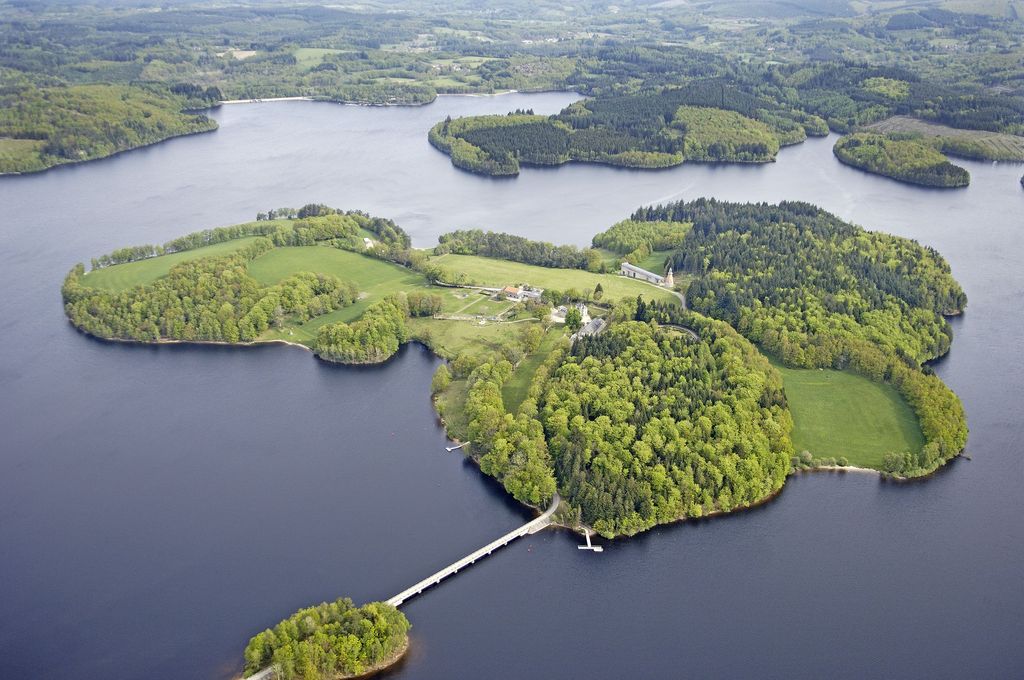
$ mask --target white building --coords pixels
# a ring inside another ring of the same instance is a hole
[[[620,266],[620,274],[627,277],[646,281],[653,284],[670,288],[674,287],[674,278],[672,269],[669,268],[666,276],[659,275],[626,262],[622,262]]]
[[[664,285],[665,277],[659,275],[626,262],[622,262],[620,268],[620,273],[625,276],[631,278],[644,280],[657,285]]]

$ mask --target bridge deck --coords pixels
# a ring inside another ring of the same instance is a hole
[[[386,601],[387,603],[397,607],[426,589],[439,583],[444,579],[456,573],[461,569],[490,554],[495,550],[506,545],[517,538],[540,531],[551,523],[551,518],[558,506],[559,498],[556,493],[550,506],[543,514],[524,525],[506,534],[441,570],[431,575]]]

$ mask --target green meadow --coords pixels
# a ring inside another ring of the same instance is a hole
[[[536,266],[511,261],[477,256],[447,254],[431,258],[431,262],[456,272],[465,274],[469,282],[480,286],[496,287],[525,283],[532,286],[563,291],[573,288],[582,291],[593,290],[599,282],[602,286],[606,300],[642,295],[649,299],[673,301],[675,297],[670,291],[614,274],[600,274],[574,269],[561,269]]]
[[[95,288],[114,291],[124,290],[132,287],[151,283],[168,274],[173,265],[200,258],[220,256],[232,253],[251,243],[256,237],[245,237],[194,249],[89,271],[83,280],[84,284]]]
[[[794,422],[792,436],[795,452],[808,451],[817,458],[845,456],[853,466],[881,468],[884,455],[889,452],[918,451],[924,442],[918,421],[912,409],[892,386],[874,382],[860,375],[847,371],[787,368],[773,362],[783,377],[785,390]]]

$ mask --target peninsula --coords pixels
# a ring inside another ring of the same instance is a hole
[[[933,187],[954,188],[967,186],[971,180],[967,170],[949,162],[943,153],[921,139],[895,135],[884,135],[862,132],[840,138],[833,148],[837,158],[844,163],[872,173],[881,175],[907,183]]]
[[[430,143],[450,156],[455,167],[486,175],[517,175],[521,165],[557,165],[572,161],[593,162],[637,168],[660,168],[678,165],[687,160],[703,162],[772,162],[782,145],[799,143],[809,135],[826,135],[829,129],[822,118],[785,111],[771,102],[713,82],[700,82],[684,87],[671,87],[632,94],[603,96],[572,104],[554,116],[538,116],[529,111],[517,111],[504,116],[480,116],[445,120],[435,125],[428,134]]]

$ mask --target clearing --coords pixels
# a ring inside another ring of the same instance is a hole
[[[82,280],[84,284],[94,288],[113,291],[118,291],[151,283],[167,275],[172,267],[177,264],[200,258],[227,255],[245,247],[259,237],[243,237],[199,248],[106,267],[88,272]]]
[[[786,368],[773,361],[783,378],[785,390],[794,422],[792,438],[796,453],[807,450],[817,458],[845,456],[851,465],[881,469],[884,455],[889,452],[919,451],[924,441],[915,413],[891,385],[873,382],[867,378],[849,371]]]
[[[942,137],[966,140],[977,144],[986,150],[993,159],[1024,161],[1024,137],[1002,133],[954,128],[940,124],[920,120],[906,116],[896,116],[863,127],[866,130],[879,133],[918,133],[926,137]],[[953,152],[946,151],[947,155],[957,155]]]

